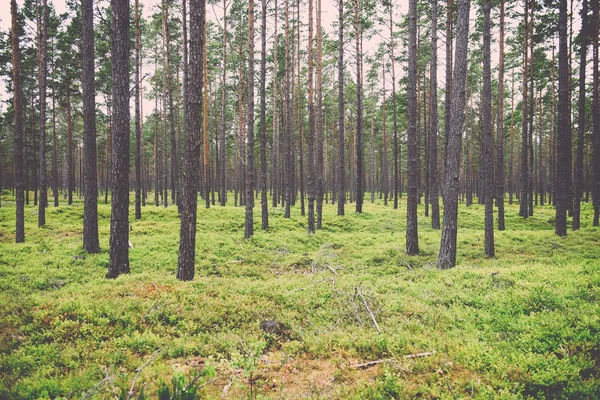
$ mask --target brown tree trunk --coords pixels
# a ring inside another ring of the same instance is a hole
[[[14,158],[16,198],[16,243],[21,243],[25,241],[24,220],[24,192],[23,169],[23,138],[22,95],[20,65],[19,36],[19,29],[16,0],[11,0],[11,38],[12,56],[13,78],[14,108],[14,138],[13,142],[14,148]]]
[[[338,0],[338,147],[337,190],[337,197],[338,203],[337,212],[338,216],[342,216],[345,212],[344,208],[346,200],[346,189],[345,182],[346,178],[345,165],[345,116],[344,87],[344,81],[343,77],[344,71],[344,44],[343,19],[344,15],[343,4],[343,0]]]
[[[567,20],[567,0],[560,0],[559,5],[559,22],[558,26],[559,40],[559,79],[558,92],[559,96],[558,113],[557,158],[557,165],[560,166],[557,170],[555,195],[556,199],[556,220],[555,233],[559,236],[567,236],[566,216],[571,196],[569,192],[569,181],[571,173],[571,134],[569,110],[568,85],[568,80],[569,70],[568,65]]]
[[[128,219],[129,197],[129,187],[128,176],[130,164],[129,159],[130,142],[129,73],[129,0],[111,0],[112,18],[112,72],[113,94],[112,175],[112,190],[110,236],[110,254],[107,278],[115,278],[121,274],[129,273],[129,224]]]
[[[202,69],[204,46],[205,0],[190,0],[190,31],[189,54],[189,71],[187,87],[187,95],[184,99],[185,125],[185,131],[183,196],[182,200],[183,210],[181,215],[180,242],[178,262],[177,279],[186,281],[193,280],[195,270],[195,252],[197,217],[197,199],[198,167],[200,160],[200,121],[202,109],[203,73]]]
[[[83,247],[89,253],[98,253],[100,250],[98,234],[98,203],[96,129],[95,100],[94,65],[93,0],[82,0],[82,26],[83,66],[82,70],[84,119],[84,195],[84,220]]]
[[[459,182],[459,168],[461,144],[461,138],[464,118],[465,86],[468,58],[468,41],[470,0],[459,0],[458,5],[456,48],[454,63],[453,88],[453,94],[451,104],[451,117],[447,148],[447,158],[444,188],[445,192],[444,203],[445,209],[442,227],[442,232],[440,250],[438,258],[438,268],[445,269],[454,267],[456,262],[457,225]]]
[[[437,75],[437,24],[438,0],[433,0],[431,11],[431,44],[432,52],[430,72],[430,85],[431,105],[429,147],[430,147],[429,160],[429,201],[431,205],[432,229],[440,229],[439,187],[438,184],[438,118]]]
[[[482,142],[483,146],[482,150],[484,163],[483,167],[484,171],[485,215],[485,253],[487,257],[494,257],[495,253],[493,223],[494,178],[493,173],[493,144],[492,121],[491,65],[491,37],[490,18],[491,0],[484,0],[483,5],[484,20],[483,43],[483,138]]]
[[[246,175],[246,197],[245,230],[245,239],[250,238],[253,234],[253,216],[254,198],[253,194],[254,182],[254,0],[249,0],[248,7],[248,64],[247,109],[247,140]],[[206,148],[205,150],[205,158],[206,156]]]
[[[417,73],[417,0],[409,0],[408,21],[408,33],[409,37],[408,48],[408,118],[407,134],[408,154],[408,185],[407,208],[406,249],[408,255],[415,255],[419,253],[418,240],[417,210],[419,183],[418,147],[417,128]]]
[[[496,205],[498,209],[498,230],[501,231],[505,230],[504,203],[504,186],[505,176],[504,153],[504,34],[505,24],[504,19],[505,15],[504,10],[505,4],[505,0],[500,0],[499,55],[498,97],[497,133],[496,140],[496,168],[495,172],[496,194]]]

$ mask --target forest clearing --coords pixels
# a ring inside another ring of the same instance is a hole
[[[423,218],[420,224],[421,254],[408,257],[404,253],[405,201],[398,210],[365,200],[365,213],[338,217],[333,206],[324,205],[324,229],[310,236],[296,206],[290,219],[283,218],[284,209],[272,209],[270,228],[244,242],[244,208],[234,206],[199,208],[196,277],[192,282],[176,281],[179,218],[176,207],[144,207],[144,220],[131,222],[131,273],[107,281],[110,205],[99,204],[100,254],[87,254],[82,248],[82,203],[48,209],[48,224],[38,230],[35,207],[25,208],[25,224],[30,236],[26,244],[15,244],[11,234],[14,210],[5,191],[5,207],[0,208],[0,397],[8,399],[33,398],[114,398],[113,392],[130,391],[137,369],[146,364],[133,385],[135,399],[142,389],[148,398],[154,398],[162,383],[170,386],[173,375],[187,382],[204,369],[206,375],[198,380],[200,397],[220,398],[228,384],[227,398],[526,398],[597,398],[600,394],[600,238],[591,225],[591,207],[585,206],[582,213],[583,228],[565,237],[556,237],[552,223],[554,208],[544,206],[526,221],[518,216],[518,205],[506,205],[507,230],[496,235],[496,247],[503,256],[491,260],[483,254],[483,205],[459,206],[458,267],[445,271],[435,267],[441,231],[432,229]],[[261,320],[280,320],[288,331],[284,336],[263,333],[259,327]],[[383,361],[360,369],[356,365],[378,360]],[[422,357],[404,358],[419,353],[433,353]]]

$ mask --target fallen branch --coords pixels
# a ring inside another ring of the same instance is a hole
[[[142,366],[136,369],[136,373],[133,380],[129,391],[128,394],[127,400],[129,400],[133,394],[135,384],[137,379],[144,368],[148,365],[164,350],[161,349],[157,349],[151,356]]]
[[[351,365],[350,367],[356,369],[366,368],[383,363],[395,361],[395,358],[387,358],[385,359],[381,359],[367,362],[358,364]],[[436,353],[435,349],[434,351],[411,354],[402,357],[406,359],[411,359],[429,356]]]
[[[393,361],[393,359],[389,358],[387,359],[382,359],[368,362],[359,364],[351,365],[351,368],[358,369],[367,368],[376,365],[386,362]]]
[[[231,236],[234,240],[242,249],[243,250],[245,251],[245,249],[241,243],[232,235]]]
[[[360,290],[357,290],[357,292],[362,299],[365,307],[369,314],[375,327],[380,334],[381,332],[381,330],[375,318],[373,313],[368,305],[368,304],[364,296]]]
[[[432,355],[436,353],[436,351],[434,350],[432,351],[406,355],[403,357],[406,359],[410,359],[424,357]]]

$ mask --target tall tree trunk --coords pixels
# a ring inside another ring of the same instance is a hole
[[[445,209],[442,228],[441,244],[438,259],[438,268],[445,269],[454,267],[456,262],[457,225],[459,180],[459,168],[462,132],[464,117],[465,93],[465,85],[468,59],[467,55],[468,51],[469,14],[470,0],[458,0],[458,9],[456,43],[456,50],[454,62],[453,89],[453,94],[451,102],[451,117],[447,148],[447,158],[444,188],[445,192],[444,203]]]
[[[253,235],[253,216],[254,198],[253,194],[254,180],[254,0],[249,0],[248,9],[248,64],[247,109],[247,149],[246,172],[246,203],[245,226],[245,238],[248,239]]]
[[[313,33],[313,0],[309,0],[308,30],[308,78],[308,112],[309,110],[307,143],[308,151],[307,153],[308,157],[307,175],[308,181],[308,233],[315,233],[314,215],[315,191],[316,184],[315,179],[315,121],[314,98],[314,87],[313,83],[314,71]]]
[[[281,192],[281,185],[279,177],[279,168],[280,164],[279,160],[280,154],[279,122],[278,115],[278,97],[277,93],[278,83],[278,59],[277,55],[278,39],[278,13],[277,0],[275,0],[274,9],[274,31],[273,52],[274,67],[273,68],[273,86],[272,109],[273,132],[272,153],[271,180],[272,192],[272,207],[276,208],[278,205]]]
[[[453,43],[452,39],[453,33],[453,20],[452,16],[453,0],[447,0],[446,7],[446,21],[445,44],[446,54],[445,77],[445,83],[444,116],[445,120],[444,133],[445,137],[444,144],[444,174],[446,169],[447,151],[451,127],[450,125],[451,117],[451,111],[452,87],[453,83],[452,76],[453,69],[452,60]],[[445,188],[442,184],[442,197],[445,202]]]
[[[408,33],[409,37],[408,50],[408,123],[407,131],[408,157],[408,187],[407,210],[406,245],[406,250],[408,255],[415,255],[419,253],[418,242],[417,207],[418,200],[419,178],[417,124],[417,65],[417,0],[409,0],[408,23]]]
[[[430,188],[429,199],[431,206],[432,229],[440,229],[439,189],[438,182],[438,113],[437,80],[437,26],[438,0],[432,0],[431,17],[431,44],[432,52],[430,72],[431,111],[430,120],[431,124],[429,144],[430,148],[429,163],[429,184]]]
[[[85,194],[84,201],[84,220],[83,247],[89,253],[96,253],[100,252],[98,233],[98,219],[97,202],[98,204],[96,130],[94,64],[93,0],[83,0],[82,5],[82,25],[83,65],[82,72],[84,119],[84,190]]]
[[[20,67],[19,34],[19,29],[16,0],[11,0],[11,38],[12,56],[13,78],[14,108],[14,138],[13,142],[14,148],[14,158],[16,198],[16,243],[21,243],[25,241],[24,220],[24,192],[23,169],[23,138],[22,93]]]
[[[483,133],[482,148],[484,164],[484,176],[485,210],[485,235],[484,240],[486,256],[491,258],[495,256],[493,210],[494,191],[493,158],[492,107],[491,78],[491,37],[490,18],[491,0],[484,0],[483,5],[484,20],[483,43]]]
[[[528,198],[529,192],[528,185],[529,181],[528,176],[528,124],[528,106],[528,80],[527,82],[529,69],[528,62],[528,43],[529,37],[528,8],[528,0],[524,0],[524,11],[525,25],[523,33],[524,40],[523,47],[523,56],[522,89],[523,98],[522,105],[522,125],[521,148],[520,173],[520,184],[521,184],[519,200],[520,208],[520,215],[524,218],[529,217],[528,203]]]
[[[175,127],[175,117],[173,97],[173,93],[175,89],[172,81],[171,66],[169,28],[169,2],[166,0],[163,3],[163,29],[165,37],[165,46],[166,50],[165,55],[165,61],[167,84],[167,95],[169,110],[170,142],[171,146],[171,199],[172,203],[177,204],[178,176],[177,137]]]
[[[56,117],[55,89],[52,87],[52,110],[53,132],[53,138],[52,161],[52,184],[54,203],[54,207],[59,207],[59,191],[58,170],[57,147]]]
[[[47,0],[42,0],[43,11],[40,19],[41,25],[41,31],[38,37],[38,82],[40,102],[40,141],[39,178],[40,198],[38,214],[38,226],[41,227],[45,225],[46,219],[46,209],[48,204],[47,187],[46,146],[46,92],[47,88],[46,84],[47,70],[47,41],[48,11]]]
[[[140,16],[139,5],[139,0],[135,0],[134,20],[135,26],[135,110],[135,166],[135,219],[141,219],[141,188],[142,170],[141,160],[142,156],[141,141],[142,132],[140,110],[140,88],[141,84],[140,67],[140,31],[139,20]]]
[[[389,190],[389,175],[388,162],[389,152],[388,145],[387,122],[386,90],[386,76],[385,71],[386,69],[385,62],[382,62],[382,80],[383,88],[382,95],[383,133],[383,154],[381,155],[382,161],[382,185],[384,201],[384,205],[387,206],[388,202]]]
[[[588,7],[587,0],[582,0],[582,6],[581,17],[582,21],[580,37],[581,37],[580,52],[579,90],[578,119],[577,156],[574,178],[574,201],[572,225],[572,230],[578,230],[580,227],[580,212],[581,200],[583,193],[583,163],[585,135],[585,119],[586,97],[585,89],[586,67],[587,45],[587,29]]]
[[[292,135],[291,118],[292,110],[290,94],[291,85],[290,78],[290,71],[291,67],[290,56],[290,35],[289,0],[285,0],[285,20],[286,28],[285,51],[285,78],[286,82],[285,87],[285,147],[286,154],[285,173],[285,207],[284,218],[290,218],[291,211],[290,208],[290,204],[292,197],[292,176],[293,172],[292,157]]]
[[[112,161],[112,191],[110,237],[110,257],[107,278],[115,278],[121,274],[129,272],[129,224],[128,220],[129,192],[128,176],[130,164],[129,159],[130,139],[129,74],[129,0],[111,0],[112,18],[112,54],[113,110]]]
[[[73,192],[75,188],[75,174],[74,167],[73,144],[73,137],[72,116],[70,86],[67,90],[66,99],[67,123],[67,135],[68,157],[68,205],[73,205]]]
[[[208,125],[207,120],[209,111],[208,108],[209,104],[208,97],[208,79],[204,79],[202,117],[203,121],[202,125],[203,139],[203,169],[204,193],[205,205],[207,209],[210,208],[210,200],[211,186],[210,171],[210,154],[208,134]],[[207,52],[203,51],[202,69],[205,77],[207,76]],[[206,44],[206,26],[204,23],[203,39]]]
[[[363,194],[364,190],[362,186],[364,171],[363,129],[363,122],[362,67],[362,54],[360,44],[360,39],[362,34],[362,30],[359,23],[359,0],[355,0],[355,41],[356,47],[357,89],[357,107],[356,130],[356,138],[355,142],[356,154],[356,213],[362,213],[362,208],[364,196]]]
[[[268,211],[267,188],[267,150],[266,127],[266,38],[267,16],[267,5],[266,0],[261,0],[262,9],[261,36],[261,69],[260,74],[261,78],[260,95],[260,142],[261,174],[260,178],[261,192],[261,209],[262,229],[268,229]]]
[[[569,69],[568,65],[567,22],[567,0],[560,0],[559,5],[559,22],[558,26],[559,40],[559,53],[558,114],[557,157],[557,165],[561,166],[557,169],[555,197],[556,197],[556,218],[555,233],[559,236],[567,236],[566,214],[571,196],[569,192],[569,182],[571,171],[571,134],[569,108],[568,104],[569,100],[568,95],[568,81]]]
[[[324,189],[324,154],[323,144],[324,140],[323,103],[323,78],[322,55],[322,20],[321,15],[322,9],[321,4],[321,0],[317,0],[316,19],[316,27],[317,31],[316,35],[317,45],[317,87],[316,91],[317,99],[316,122],[316,167],[315,171],[316,175],[316,210],[317,214],[316,229],[322,229],[322,216]]]
[[[221,206],[225,206],[227,201],[227,184],[226,161],[226,129],[225,125],[226,121],[226,91],[227,69],[227,4],[226,0],[223,0],[223,48],[222,73],[221,111],[220,134],[220,144],[219,148],[220,152],[220,188],[221,192],[220,201]]]
[[[343,4],[343,0],[338,0],[338,162],[337,181],[338,185],[337,189],[338,207],[337,213],[339,217],[345,214],[344,208],[346,200],[346,191],[345,182],[346,178],[345,165],[345,125],[344,82],[344,44],[343,19],[344,15]]]
[[[593,1],[593,26],[591,30],[591,35],[593,39],[593,103],[592,107],[593,125],[592,141],[593,145],[593,193],[592,191],[594,212],[593,221],[593,226],[598,226],[600,218],[600,83],[599,60],[599,31],[600,21],[599,23],[600,6],[597,1]]]
[[[495,173],[496,195],[496,205],[498,209],[498,230],[502,232],[505,228],[504,205],[504,186],[505,176],[504,153],[504,37],[505,21],[504,23],[505,14],[504,10],[505,4],[505,0],[500,0],[499,55],[499,63],[498,68],[499,72],[498,83],[498,104],[497,125],[496,148],[496,168]]]
[[[394,169],[393,186],[394,184],[394,203],[393,208],[398,209],[398,199],[401,194],[399,186],[401,177],[401,172],[399,166],[401,156],[400,151],[398,133],[397,113],[396,94],[396,89],[395,60],[394,51],[395,43],[393,29],[394,24],[393,21],[393,1],[390,5],[389,15],[390,37],[391,46],[390,47],[392,70],[392,91],[393,125],[393,147]]]
[[[203,80],[204,78],[202,69],[204,46],[205,0],[190,0],[190,31],[189,54],[189,67],[187,89],[187,95],[184,99],[185,127],[183,198],[183,211],[181,215],[180,240],[177,279],[187,281],[194,279],[195,266],[195,252],[197,217],[197,201],[198,167],[200,160],[200,121],[202,109]]]

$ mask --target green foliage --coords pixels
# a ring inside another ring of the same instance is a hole
[[[582,229],[561,239],[554,235],[551,206],[537,207],[534,216],[523,221],[518,215],[518,205],[506,205],[507,231],[496,232],[497,259],[486,259],[483,250],[483,205],[459,206],[458,267],[442,272],[434,268],[440,237],[419,209],[420,256],[405,257],[405,204],[395,210],[379,201],[365,203],[365,213],[337,217],[333,206],[325,204],[323,230],[309,236],[298,208],[292,209],[292,218],[284,219],[282,209],[271,209],[269,231],[257,229],[253,238],[243,242],[244,209],[231,206],[198,209],[196,280],[184,283],[176,280],[179,223],[176,207],[144,207],[142,221],[131,220],[131,274],[109,281],[105,279],[108,256],[110,205],[99,204],[100,254],[88,255],[81,248],[83,204],[48,209],[47,227],[37,228],[36,208],[25,207],[26,244],[14,244],[14,199],[4,190],[0,212],[0,399],[82,398],[110,374],[117,392],[128,393],[136,372],[158,348],[163,352],[139,372],[133,395],[154,399],[160,395],[183,399],[195,390],[196,396],[219,398],[225,386],[232,382],[228,397],[293,397],[303,392],[326,398],[446,398],[453,397],[498,398],[598,398],[600,394],[600,235],[591,225],[592,206],[582,204]],[[259,322],[274,318],[289,327],[290,337],[270,337],[259,330]],[[93,398],[114,398],[107,380]],[[374,360],[390,360],[366,369],[352,369],[351,365]],[[435,350],[431,356],[407,359],[402,356]],[[383,332],[375,330],[369,309]]]

